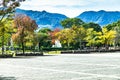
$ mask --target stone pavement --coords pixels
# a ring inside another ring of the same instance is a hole
[[[51,55],[30,57],[12,58],[5,59],[1,58],[0,61],[0,80],[120,80],[120,54],[119,52],[117,53],[105,53],[87,54],[67,54]]]

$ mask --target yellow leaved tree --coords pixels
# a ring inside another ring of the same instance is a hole
[[[74,35],[75,35],[73,30],[69,29],[71,28],[68,28],[64,29],[57,33],[56,36],[64,46],[66,44],[68,48],[70,47],[70,43],[74,42]]]
[[[107,28],[102,28],[102,35],[101,39],[102,37],[102,42],[107,50],[108,48],[109,50],[109,45],[113,45],[115,41],[116,33],[116,31],[114,30],[107,30]]]

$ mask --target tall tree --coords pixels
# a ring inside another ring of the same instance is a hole
[[[72,29],[74,31],[75,35],[74,38],[75,36],[75,41],[77,44],[78,45],[79,44],[78,48],[80,48],[81,49],[83,45],[82,43],[86,42],[85,41],[86,33],[86,29],[82,26],[76,27],[78,26],[72,26],[71,30]]]
[[[92,28],[95,30],[93,31],[101,32],[102,30],[101,26],[98,24],[91,22],[89,23],[87,23],[83,24],[83,27],[87,29]]]
[[[105,26],[103,26],[109,30],[114,30],[116,27],[120,27],[120,20],[111,24],[109,24]]]
[[[87,35],[85,39],[87,42],[87,46],[93,47],[98,46],[100,46],[102,43],[102,38],[101,40],[102,32],[98,32],[93,29],[94,28],[90,28],[88,29],[87,30],[86,36]]]
[[[57,33],[61,31],[59,30],[61,29],[57,28],[56,29],[50,32],[50,34],[52,41],[53,46],[55,43],[56,38],[57,40],[56,35]]]
[[[51,29],[47,28],[42,28],[37,32],[42,33],[47,33],[51,32]]]
[[[109,31],[112,30],[116,31],[115,44],[114,43],[115,49],[117,45],[118,47],[120,44],[120,20],[118,21],[113,23],[105,26],[103,26],[109,30]]]
[[[64,29],[59,32],[54,36],[56,36],[59,41],[60,39],[60,41],[62,44],[64,48],[66,44],[68,49],[69,48],[71,43],[75,42],[74,41],[74,38],[75,34],[73,30],[69,28],[70,29]]]
[[[86,41],[88,42],[87,45],[90,46],[94,47],[97,46],[104,45],[107,50],[109,47],[109,45],[113,45],[116,35],[116,31],[112,30],[108,31],[110,30],[107,30],[107,28],[102,28],[102,32],[97,32],[93,30],[95,29],[91,28],[87,30],[87,34]]]
[[[1,23],[2,23],[0,26],[0,34],[1,42],[2,50],[2,54],[4,54],[4,48],[5,44],[9,41],[11,35],[10,32],[11,34],[14,30],[13,29],[13,24],[12,26],[13,20],[11,20],[4,18],[6,19],[3,19]]]
[[[3,36],[2,37],[2,42],[3,40],[2,45],[2,52],[4,55],[4,46],[3,48],[4,44],[4,40],[5,28],[4,29],[3,26],[5,27],[6,22],[5,24],[4,21],[5,23],[4,19],[6,18],[7,19],[11,19],[13,15],[12,13],[16,10],[14,9],[20,5],[20,1],[21,2],[26,0],[1,0],[0,3],[0,25]],[[3,27],[1,27],[1,26],[2,26]]]
[[[25,48],[25,42],[29,40],[27,39],[29,39],[31,38],[27,36],[33,35],[35,30],[36,30],[38,26],[35,21],[30,18],[30,17],[23,15],[17,15],[14,20],[15,25],[14,23],[15,27],[16,29],[17,27],[17,32],[16,33],[12,35],[13,41],[15,41],[17,43],[21,43],[23,52],[24,55],[25,50],[24,46]]]
[[[16,10],[14,9],[20,5],[20,1],[21,2],[26,0],[1,0],[0,3],[0,25],[4,17],[8,17],[11,16],[11,12],[12,13]]]
[[[116,26],[115,28],[114,26],[114,31],[116,31],[116,33],[115,37],[116,35],[115,40],[115,45],[114,43],[115,49],[117,45],[118,47],[120,43],[120,26]]]
[[[78,18],[68,18],[66,19],[62,21],[61,20],[61,25],[65,28],[70,28],[74,25],[75,26],[79,26],[85,23],[80,19]]]
[[[42,50],[42,47],[51,47],[52,46],[51,43],[51,38],[49,32],[50,34],[51,30],[47,28],[43,28],[39,30],[36,34],[36,38],[38,42],[39,51],[40,50]]]
[[[109,49],[109,45],[113,44],[115,40],[116,35],[116,31],[112,30],[109,31],[107,28],[102,28],[102,41],[105,46],[106,49]]]

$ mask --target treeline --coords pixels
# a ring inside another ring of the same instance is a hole
[[[58,50],[73,49],[80,49],[82,50],[87,48],[92,49],[99,49],[103,48],[107,50],[108,50],[110,46],[111,47],[115,49],[119,48],[120,40],[120,34],[119,36],[120,30],[120,21],[107,25],[103,27],[102,27],[98,24],[92,22],[88,23],[83,22],[81,19],[77,18],[68,18],[66,19],[62,21],[61,20],[61,25],[65,28],[61,30],[57,28],[53,30],[51,30],[47,28],[43,28],[41,29],[37,32],[36,33],[38,42],[38,46],[39,50],[45,49],[50,50],[55,50],[58,48],[51,48],[53,44],[54,45],[55,45],[55,41],[58,40],[61,42],[62,46],[63,47]]]
[[[1,28],[0,29],[1,34],[0,41],[1,45],[4,51],[4,46],[7,46],[7,48],[13,48],[17,50],[22,50],[24,55],[25,51],[25,50],[34,51],[34,50],[38,51],[45,50],[57,50],[57,48],[53,49],[52,46],[55,45],[55,41],[58,40],[59,40],[62,46],[62,48],[58,50],[73,49],[87,49],[85,48],[94,49],[98,49],[102,48],[109,49],[109,47],[113,47],[115,48],[119,47],[120,41],[120,37],[119,32],[120,34],[120,27],[119,29],[120,23],[120,21],[107,25],[101,28],[102,27],[95,23],[86,23],[81,20],[77,18],[69,18],[62,21],[61,20],[61,25],[65,28],[61,30],[57,28],[53,30],[51,30],[48,28],[43,28],[39,30],[37,30],[38,26],[34,20],[33,20],[29,17],[25,15],[23,15],[19,14],[21,15],[16,15],[12,20],[4,18],[1,23],[3,24]]]
[[[0,39],[1,53],[4,54],[5,48],[6,45],[6,49],[15,50],[22,50],[23,54],[25,53],[25,50],[33,51],[38,50],[36,51],[40,51],[44,49],[51,49],[52,45],[55,45],[55,41],[58,40],[59,40],[62,45],[62,47],[63,49],[60,50],[67,49],[78,49],[93,48],[97,48],[104,47],[105,49],[109,49],[109,47],[115,47],[115,48],[119,47],[120,41],[120,21],[107,25],[101,28],[101,26],[97,24],[92,22],[90,23],[86,23],[81,20],[82,19],[76,18],[68,18],[62,21],[61,20],[61,25],[65,28],[61,30],[57,28],[55,30],[51,30],[47,28],[43,28],[39,30],[37,30],[38,28],[38,26],[34,20],[27,16],[22,14],[14,14],[15,10],[15,8],[19,6],[19,2],[18,0],[10,1],[12,0],[3,0],[3,4],[2,2],[0,6],[4,6],[0,8]],[[5,1],[7,2],[4,3],[4,1]],[[8,4],[10,3],[11,5]],[[21,1],[23,0],[19,0]]]
[[[56,39],[60,40],[61,43],[63,47],[67,48],[80,49],[90,48],[97,49],[103,48],[105,49],[109,49],[109,47],[113,47],[115,48],[119,47],[120,41],[120,21],[118,21],[116,22],[102,27],[98,24],[92,22],[88,23],[86,23],[81,20],[77,18],[69,18],[67,19],[66,19],[62,21],[61,20],[61,24],[64,28],[64,29],[59,31],[54,34]]]

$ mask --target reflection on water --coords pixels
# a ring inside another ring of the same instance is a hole
[[[14,77],[1,77],[0,75],[0,80],[16,80],[16,78]]]

